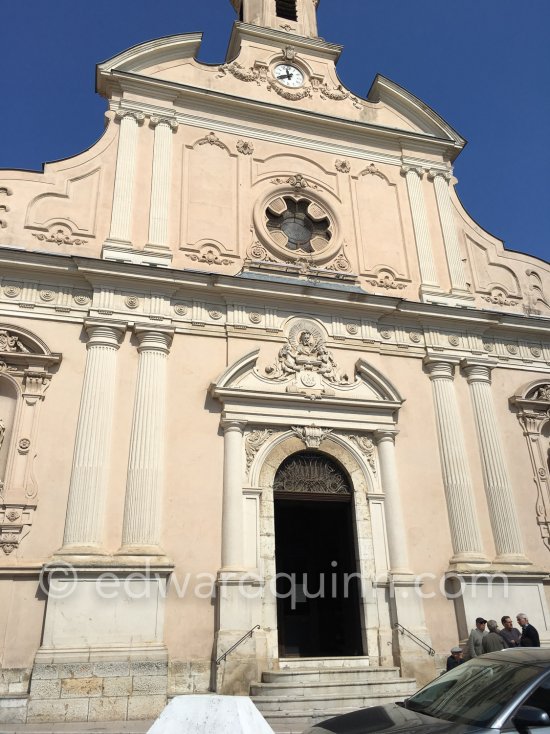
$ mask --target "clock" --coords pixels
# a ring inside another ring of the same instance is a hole
[[[273,73],[276,80],[283,85],[290,88],[300,88],[304,83],[304,73],[293,65],[285,64],[279,64],[274,68]]]

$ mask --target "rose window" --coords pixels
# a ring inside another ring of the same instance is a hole
[[[296,199],[289,196],[280,196],[269,204],[266,211],[266,225],[269,232],[276,244],[291,251],[315,254],[325,249],[332,239],[331,223],[325,210],[316,203],[304,198]]]

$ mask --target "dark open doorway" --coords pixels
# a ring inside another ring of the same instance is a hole
[[[341,468],[334,462],[317,452],[302,452],[287,459],[278,471],[275,483],[275,525],[278,608],[279,650],[280,657],[333,657],[362,655],[360,616],[360,586],[358,578],[353,527],[353,516],[351,487]]]

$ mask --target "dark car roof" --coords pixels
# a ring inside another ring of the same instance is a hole
[[[486,654],[477,659],[490,659],[510,663],[514,663],[528,665],[540,665],[543,667],[550,665],[550,649],[530,648],[519,648],[515,649],[508,649],[497,652]]]

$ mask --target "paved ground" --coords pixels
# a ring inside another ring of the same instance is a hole
[[[147,732],[152,725],[154,721],[136,721],[133,722],[78,723],[48,724],[0,724],[0,734],[143,734]]]

